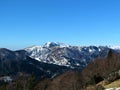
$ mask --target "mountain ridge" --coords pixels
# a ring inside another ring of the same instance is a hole
[[[24,79],[24,75],[34,76],[35,77],[35,81],[32,81],[36,83],[35,85],[37,85],[40,80],[41,82],[40,85],[44,85],[43,86],[45,89],[47,84],[48,86],[50,81],[51,83],[50,84],[50,90],[54,90],[55,86],[56,85],[61,87],[61,85],[68,90],[71,88],[77,87],[78,89],[83,88],[82,84],[84,84],[84,81],[89,82],[96,74],[94,70],[99,69],[100,73],[102,72],[102,74],[108,74],[112,72],[110,70],[108,73],[109,67],[110,64],[111,68],[119,64],[117,59],[117,62],[114,59],[115,59],[119,57],[117,56],[120,48],[116,49],[113,49],[106,46],[71,46],[67,46],[63,44],[62,45],[56,45],[56,43],[48,43],[47,45],[39,46],[35,46],[19,50],[15,51],[10,50],[5,48],[0,48],[0,77],[3,78],[2,76],[6,77],[9,75],[12,79],[16,81],[16,82],[11,82],[17,84],[17,81],[21,80],[21,76],[22,74]],[[83,76],[85,76],[83,81],[81,74],[82,73],[83,73],[84,70],[85,72]],[[45,80],[46,83],[42,82],[43,79],[48,79],[48,82]],[[94,64],[96,61],[97,59],[97,62],[102,62],[99,64]],[[38,85],[36,88],[39,90],[39,86],[40,88],[42,87]],[[23,82],[27,80],[22,80],[21,85],[23,86],[23,85],[22,81]],[[103,72],[104,68],[106,68],[105,73]],[[114,58],[113,60],[110,56],[114,56]],[[16,87],[17,89],[17,86],[10,86],[12,87]],[[15,78],[20,77],[18,80]],[[110,63],[111,59],[113,61]],[[88,67],[93,67],[92,69]],[[92,74],[88,73],[91,72],[92,72]],[[11,83],[7,84],[10,85],[11,85]],[[103,60],[105,61],[103,64]],[[98,66],[100,67],[102,68],[98,68]],[[81,73],[77,73],[77,72],[81,72]],[[2,82],[3,84],[4,86],[4,82]],[[31,84],[29,85],[33,85],[35,84]],[[112,53],[113,51],[114,55]],[[53,82],[51,82],[52,79]],[[2,85],[1,82],[0,85]],[[27,86],[27,85],[28,84],[24,85]],[[68,87],[65,86],[68,85]],[[107,59],[109,60],[104,60]],[[93,63],[92,65],[90,64]],[[107,64],[107,69],[106,67]],[[22,90],[24,89],[19,89]],[[32,90],[34,89],[29,89]],[[52,83],[52,87],[51,85]],[[69,86],[70,84],[70,88]]]
[[[28,52],[28,56],[30,56],[30,57],[35,59],[41,62],[48,63],[50,63],[58,65],[65,66],[73,68],[77,67],[81,67],[82,63],[84,68],[91,60],[96,58],[99,57],[105,57],[110,48],[106,46],[74,46],[68,45],[61,43],[63,44],[59,43],[49,42],[44,45],[42,46],[34,46],[23,49]]]
[[[36,47],[36,45],[22,49],[20,50],[25,50],[27,55],[31,58],[39,61],[40,62],[51,64],[59,65],[60,66],[64,66],[72,68],[78,68],[82,69],[83,68],[90,62],[96,58],[102,57],[106,57],[109,50],[110,49],[112,49],[118,52],[120,52],[120,46],[76,46],[68,45],[63,43],[57,42],[49,42],[45,43],[45,44],[41,46],[37,45]],[[4,48],[0,48],[1,49],[6,49]],[[17,51],[19,51],[18,49]]]

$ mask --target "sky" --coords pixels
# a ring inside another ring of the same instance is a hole
[[[75,45],[85,46],[92,45],[120,45],[120,0],[0,0],[0,48],[19,49],[20,49],[34,45],[42,45],[48,41],[53,42],[61,42],[66,44]]]

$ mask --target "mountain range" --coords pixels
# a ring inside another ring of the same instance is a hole
[[[76,68],[83,69],[88,63],[97,58],[102,57],[106,57],[109,50],[110,49],[112,49],[116,51],[117,52],[119,52],[120,48],[117,46],[118,47],[112,46],[108,46],[110,47],[104,46],[74,46],[66,45],[62,43],[50,42],[46,43],[45,45],[41,46],[34,46],[23,49],[27,52],[28,56],[34,59],[44,63],[55,64],[60,66],[64,66],[72,68]]]
[[[96,58],[100,59],[99,58],[101,59],[96,62],[102,62],[102,60],[101,58],[107,58],[109,55],[109,53],[112,49],[112,52],[116,53],[120,53],[120,47],[118,46],[73,46],[64,44],[64,43],[49,42],[42,46],[34,46],[26,48],[20,50],[14,51],[4,48],[0,48],[0,86],[2,85],[1,82],[2,79],[6,77],[1,77],[4,76],[10,76],[11,79],[8,80],[16,80],[16,78],[21,77],[22,74],[24,79],[28,75],[32,76],[31,75],[35,76],[35,80],[36,84],[42,79],[44,78],[48,78],[53,79],[58,76],[62,77],[62,74],[64,77],[64,73],[68,71],[69,72],[74,76],[73,72],[71,72],[71,70],[75,72],[82,71],[84,68],[84,71],[85,73],[90,71],[89,68],[90,70],[89,66],[92,67],[96,67],[96,65],[90,63],[92,63]],[[104,67],[106,67],[106,65],[109,61],[105,62],[104,63]],[[90,75],[88,73],[83,76],[87,75],[86,76],[86,77]],[[95,74],[91,74],[91,75],[89,78],[91,77]],[[86,72],[86,68],[88,67],[87,71]],[[111,65],[111,67],[113,66],[114,68],[114,65]],[[56,80],[55,78],[55,82],[57,82]],[[20,80],[19,78],[17,81]],[[4,79],[5,81],[7,80],[5,79]],[[108,67],[109,69],[109,64]],[[92,70],[91,72],[93,73]],[[111,72],[110,70],[109,73]],[[66,78],[66,73],[65,76]],[[72,78],[71,80],[73,80]],[[17,84],[16,82],[15,84]],[[116,64],[116,61],[115,62]],[[119,65],[118,66],[119,68]],[[102,70],[101,71],[102,73]],[[69,76],[69,73],[68,74]],[[58,78],[59,80],[59,77]]]
[[[102,46],[73,46],[67,45],[63,43],[49,42],[48,41],[45,45],[41,46],[34,46],[23,49],[22,50],[12,51],[5,48],[0,48],[0,67],[2,71],[0,73],[1,75],[5,73],[16,72],[14,71],[18,72],[20,69],[21,71],[20,65],[23,65],[23,62],[27,64],[26,66],[23,66],[25,70],[27,65],[31,65],[29,66],[39,69],[38,71],[41,70],[43,72],[45,72],[46,70],[40,67],[43,66],[46,68],[50,65],[51,67],[54,66],[59,67],[63,67],[67,69],[73,69],[82,70],[86,65],[92,61],[97,58],[105,58],[107,55],[109,50],[112,49],[116,52],[119,52],[120,50],[120,49],[117,45],[117,47],[113,46],[112,47]],[[13,70],[13,71],[9,70],[10,68],[10,67],[14,69],[15,66],[17,70]],[[48,69],[47,72],[45,73],[50,73],[50,71]],[[27,71],[32,71],[30,70],[29,70]],[[33,71],[35,71],[34,69]]]

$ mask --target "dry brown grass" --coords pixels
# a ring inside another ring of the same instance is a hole
[[[113,88],[120,87],[120,79],[117,80],[109,84],[104,86],[106,88]]]

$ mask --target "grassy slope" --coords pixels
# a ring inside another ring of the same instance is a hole
[[[120,87],[120,79],[117,80],[109,84],[104,86],[106,88],[113,88]]]

